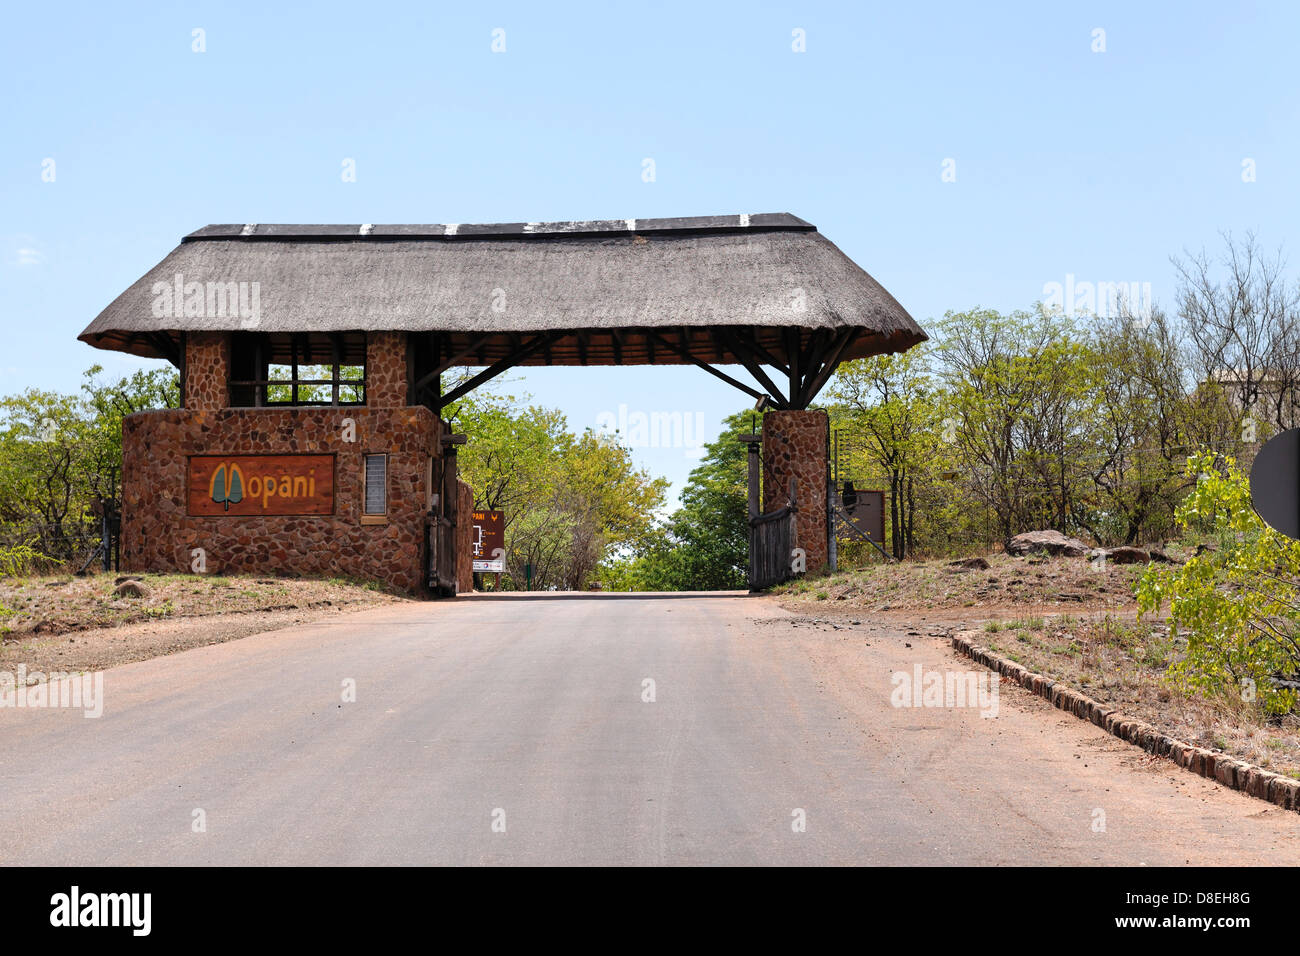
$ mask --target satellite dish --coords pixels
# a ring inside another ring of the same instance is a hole
[[[1265,523],[1279,532],[1294,539],[1300,539],[1300,428],[1282,432],[1265,443],[1256,456],[1250,475],[1250,489],[1254,510]]]

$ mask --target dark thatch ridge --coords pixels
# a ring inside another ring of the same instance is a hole
[[[475,365],[507,353],[532,334],[567,331],[523,364],[678,364],[685,358],[662,343],[667,339],[702,361],[736,361],[725,345],[729,330],[742,331],[782,356],[792,328],[806,341],[812,330],[857,330],[842,358],[905,350],[927,336],[890,294],[811,225],[787,213],[746,216],[537,224],[404,226],[225,225],[201,228],[113,301],[78,337],[93,346],[153,357],[172,357],[181,332],[255,329],[268,333],[396,331],[445,333],[455,345],[480,343],[460,364]],[[181,306],[166,312],[156,289],[173,287],[179,275],[186,284],[257,283],[259,312],[255,327],[233,309],[186,317]]]

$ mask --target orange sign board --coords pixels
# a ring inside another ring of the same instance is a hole
[[[198,516],[325,515],[334,513],[334,481],[335,459],[333,455],[216,455],[189,457],[188,514]]]

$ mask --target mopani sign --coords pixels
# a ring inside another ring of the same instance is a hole
[[[217,455],[189,457],[188,513],[197,516],[301,515],[327,515],[334,513],[334,455],[249,455],[241,456]]]

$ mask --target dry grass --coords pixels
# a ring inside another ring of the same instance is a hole
[[[373,605],[403,600],[378,588],[340,580],[289,580],[249,577],[200,577],[193,575],[136,575],[150,592],[144,597],[128,598],[114,595],[115,575],[76,578],[65,576],[0,579],[0,671],[37,673],[95,671],[212,644],[228,641]]]
[[[376,602],[386,597],[376,587],[339,580],[292,580],[246,577],[203,577],[195,575],[134,575],[149,591],[145,597],[119,597],[114,593],[116,574],[77,577],[66,575],[0,579],[0,635],[6,643],[40,635],[57,635],[159,619],[311,608]]]
[[[960,569],[944,560],[879,563],[866,568],[793,581],[772,591],[793,602],[812,601],[838,602],[841,606],[882,611],[964,608],[974,610],[1037,607],[1047,608],[1134,609],[1133,587],[1146,566],[1107,564],[1103,570],[1084,558],[1013,557],[1002,553],[986,555],[989,569]]]
[[[1189,743],[1227,753],[1266,768],[1300,778],[1300,719],[1294,713],[1271,721],[1255,706],[1234,698],[1184,694],[1164,678],[1167,667],[1180,658],[1186,646],[1181,638],[1171,637],[1166,621],[1135,620],[1103,614],[1079,618],[1070,616],[1029,617],[1007,622],[991,621],[984,625],[983,642],[997,653],[1056,680],[1060,680],[1107,705],[1144,720]]]

